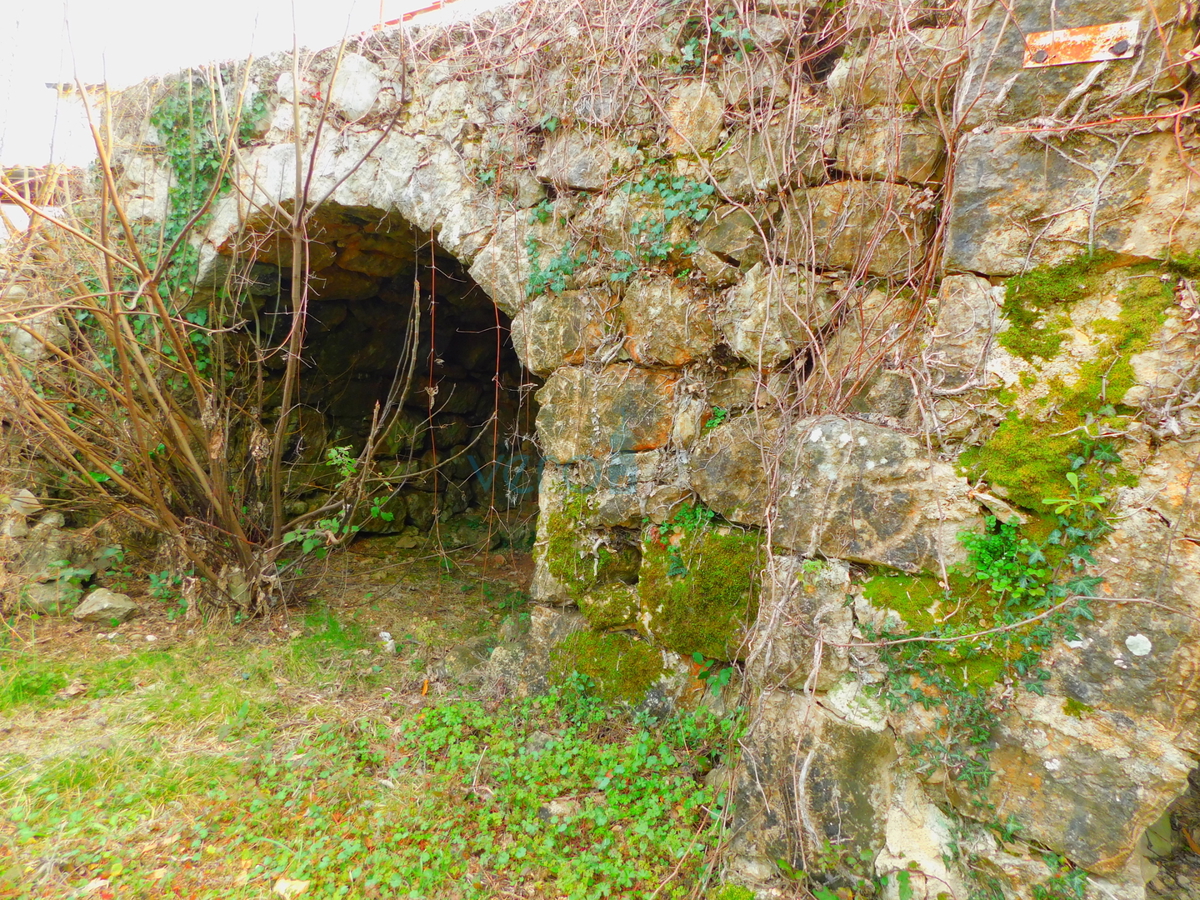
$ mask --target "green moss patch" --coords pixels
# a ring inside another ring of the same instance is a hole
[[[958,572],[949,572],[949,588],[944,587],[933,575],[905,575],[882,569],[863,585],[863,594],[875,607],[893,611],[899,615],[910,633],[934,632],[941,627],[965,626],[965,630],[985,629],[992,625],[998,599],[986,584]],[[930,645],[924,655],[925,664],[942,672],[965,686],[987,687],[995,683],[1003,674],[1012,654],[981,643],[965,642]]]
[[[581,491],[570,491],[561,508],[547,514],[545,524],[547,538],[543,553],[545,562],[552,576],[563,585],[569,597],[579,605],[594,627],[606,628],[632,623],[636,610],[636,598],[632,585],[637,581],[640,564],[640,552],[634,544],[595,546],[582,523],[587,510],[588,494]]]
[[[882,570],[864,584],[863,595],[877,608],[890,610],[898,614],[909,629],[921,632],[930,630],[937,620],[939,611],[943,614],[954,606],[943,608],[948,599],[948,593],[934,575],[908,575],[895,573],[891,570]]]
[[[743,886],[726,884],[720,887],[709,895],[712,900],[754,900],[754,892]]]
[[[1158,269],[1157,263],[1130,268],[1130,274],[1152,276],[1128,279],[1118,296],[1121,311],[1116,320],[1098,320],[1092,324],[1093,331],[1107,339],[1098,357],[1082,364],[1073,385],[1055,377],[1048,382],[1049,391],[1036,408],[1023,414],[1013,410],[985,444],[966,451],[960,459],[973,475],[1005,488],[1011,501],[1040,514],[1045,511],[1043,499],[1062,495],[1067,472],[1071,471],[1071,456],[1081,437],[1080,427],[1090,422],[1122,426],[1121,415],[1131,413],[1119,404],[1136,380],[1129,358],[1148,349],[1174,299],[1170,287],[1153,276]],[[1044,352],[1051,358],[1062,344],[1046,340],[1045,331],[1035,330],[1028,311],[1048,302],[1048,296],[1066,297],[1058,302],[1070,305],[1095,287],[1103,265],[1094,260],[1086,266],[1078,262],[1043,271],[1037,270],[1010,282],[1004,311],[1014,326],[999,337],[1002,344],[1012,352],[1029,359]],[[1033,305],[1009,309],[1013,292]]]
[[[555,647],[551,654],[550,681],[561,685],[572,673],[579,673],[592,680],[597,695],[606,701],[636,704],[643,700],[648,690],[664,672],[661,655],[646,643],[623,633],[608,634],[582,630],[570,635]]]
[[[639,606],[636,586],[618,582],[619,583],[597,584],[576,598],[580,610],[594,629],[601,630],[631,625],[636,622]]]
[[[734,659],[747,626],[757,613],[762,563],[762,535],[733,528],[707,526],[691,531],[662,532],[653,526],[644,534],[639,588],[645,625],[650,633],[670,649],[687,657],[698,652],[711,659]]]
[[[1053,267],[1040,268],[1012,278],[1007,282],[1003,312],[1011,327],[997,338],[1009,352],[1031,361],[1036,357],[1050,359],[1058,355],[1064,338],[1063,331],[1069,324],[1069,308],[1095,290],[1100,276],[1112,265],[1113,254],[1097,253],[1090,256],[1084,256]]]
[[[1094,711],[1094,707],[1070,697],[1067,697],[1064,702],[1062,708],[1063,713],[1068,716],[1081,719],[1087,714]]]

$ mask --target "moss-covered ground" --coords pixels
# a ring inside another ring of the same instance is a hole
[[[330,559],[309,603],[237,626],[174,619],[142,594],[148,613],[121,626],[79,626],[69,620],[10,616],[0,650],[0,897],[5,898],[334,898],[563,898],[703,896],[720,832],[722,801],[700,778],[732,745],[734,723],[697,714],[656,722],[607,704],[573,675],[543,699],[517,700],[500,693],[475,696],[437,678],[435,661],[457,641],[496,626],[528,582],[528,556],[483,566],[399,557],[379,538]],[[386,628],[396,640],[396,652],[386,652],[377,634]]]

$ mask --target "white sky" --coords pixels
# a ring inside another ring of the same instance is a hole
[[[344,34],[367,30],[380,20],[381,0],[204,0],[194,4],[175,0],[0,0],[0,161],[0,166],[42,165],[52,161],[83,165],[93,157],[78,102],[60,99],[44,84],[58,82],[107,83],[117,89],[150,77],[209,62],[258,56],[292,46],[293,16],[300,45],[316,49],[337,43]],[[398,18],[404,11],[429,6],[433,0],[383,0],[383,21]],[[493,3],[459,0],[449,11],[458,16]]]

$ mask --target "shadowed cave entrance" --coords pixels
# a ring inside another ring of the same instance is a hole
[[[322,207],[310,227],[308,313],[296,418],[286,453],[289,514],[297,516],[326,504],[340,476],[328,458],[331,451],[360,455],[375,428],[375,483],[371,502],[391,518],[364,511],[356,520],[364,533],[406,535],[412,547],[436,528],[443,545],[479,545],[482,532],[491,546],[502,540],[520,546],[531,542],[540,462],[533,437],[537,410],[533,396],[541,381],[522,368],[510,338],[510,320],[472,280],[463,264],[405,221],[368,208]],[[291,245],[286,235],[255,228],[249,224],[255,261],[279,266],[280,290],[256,315],[261,345],[281,346],[290,327]],[[286,359],[279,353],[267,361],[269,380],[281,381]]]

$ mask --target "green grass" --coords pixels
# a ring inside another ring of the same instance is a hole
[[[0,898],[68,897],[98,878],[113,897],[266,898],[279,878],[310,882],[304,898],[383,897],[489,898],[515,886],[534,887],[537,897],[688,897],[709,869],[725,806],[700,777],[736,746],[737,722],[701,712],[658,721],[607,705],[581,676],[570,677],[543,698],[483,701],[414,695],[397,702],[387,690],[405,670],[401,661],[372,654],[368,635],[327,609],[306,617],[302,634],[287,642],[197,641],[194,646],[95,660],[10,653],[4,658],[7,707],[0,715],[22,727],[44,720],[46,740],[25,742],[16,753],[0,737]],[[108,686],[105,697],[58,698],[56,692],[74,679]]]

